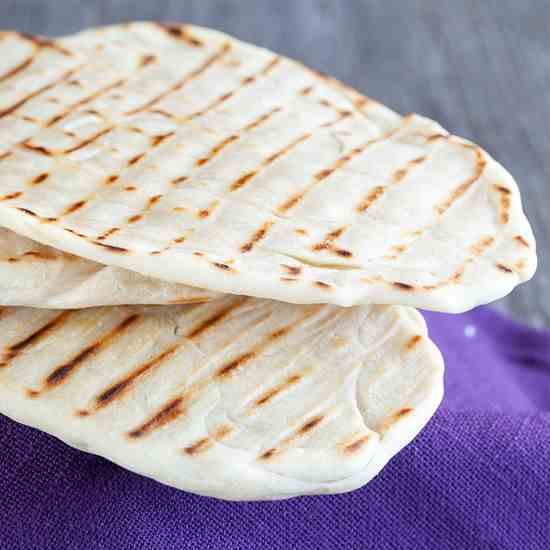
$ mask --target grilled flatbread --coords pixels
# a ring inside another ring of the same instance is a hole
[[[209,303],[191,306],[125,306],[63,311],[23,308],[4,308],[0,317],[0,412],[18,421],[49,432],[73,446],[103,456],[131,470],[184,490],[226,499],[273,499],[305,494],[334,493],[355,489],[373,478],[389,459],[414,437],[434,412],[442,396],[443,361],[435,345],[428,339],[423,319],[415,309],[393,306],[363,306],[345,309],[327,305],[300,306],[250,298],[229,296]]]
[[[5,32],[0,41],[0,225],[40,242],[101,263],[125,268],[148,276],[212,290],[303,303],[397,303],[456,313],[507,294],[515,285],[531,277],[536,266],[535,241],[522,209],[518,188],[509,173],[478,146],[447,133],[439,124],[415,114],[403,117],[352,90],[293,61],[211,30],[194,27],[138,23],[92,30],[55,41]]]
[[[221,296],[217,293],[151,278],[114,266],[106,266],[58,250],[38,243],[4,228],[0,228],[0,306],[27,306],[45,308],[71,309],[103,305],[146,304],[182,304],[206,302]]]

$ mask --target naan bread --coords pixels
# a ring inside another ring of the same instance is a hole
[[[226,499],[274,499],[306,494],[335,493],[356,489],[376,475],[389,459],[414,437],[431,416],[442,398],[443,363],[439,351],[427,336],[425,324],[419,312],[405,307],[369,306],[342,308],[325,305],[300,306],[241,297],[227,297],[206,304],[190,306],[125,306],[68,311],[6,307],[0,317],[0,412],[18,421],[49,432],[73,446],[108,458],[124,467],[181,489]]]
[[[518,188],[509,173],[478,146],[449,134],[435,122],[414,114],[403,118],[383,106],[295,62],[214,31],[195,27],[137,23],[92,30],[55,41],[5,32],[0,43],[0,224],[28,237],[97,262],[196,287],[298,303],[397,303],[456,313],[500,297],[532,276],[536,266],[535,241],[522,209]]]
[[[44,308],[77,308],[106,305],[143,304],[175,304],[207,302],[220,296],[217,292],[203,290],[176,283],[172,283],[144,276],[137,273],[113,266],[102,265],[40,244],[6,229],[0,227],[0,306],[28,306]]]

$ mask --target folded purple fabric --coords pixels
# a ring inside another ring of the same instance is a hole
[[[481,308],[464,315],[427,314],[431,333],[446,358],[446,395],[441,409],[414,442],[395,457],[376,479],[355,493],[263,503],[227,503],[180,492],[125,471],[100,458],[71,449],[55,439],[0,416],[0,549],[199,549],[232,550],[264,549],[351,550],[367,548],[385,549],[550,549],[550,332],[532,330],[509,321],[490,309]]]

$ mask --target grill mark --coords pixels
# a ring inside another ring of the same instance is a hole
[[[495,238],[491,236],[486,236],[488,237],[483,237],[475,244],[470,248],[470,251],[473,256],[478,256],[482,254],[495,242]]]
[[[49,178],[49,173],[48,175],[47,171],[36,176],[31,180],[30,184],[33,185],[38,185],[42,183],[47,179]]]
[[[357,212],[362,213],[369,209],[385,192],[384,186],[376,186],[371,190],[367,196],[357,207]]]
[[[74,74],[75,74],[80,67],[67,71],[56,80],[42,87],[28,95],[23,98],[10,106],[0,111],[0,118],[10,115],[14,113],[23,106],[29,101],[46,92],[68,79]]]
[[[391,179],[392,179],[393,183],[400,183],[408,174],[412,168],[419,165],[424,163],[428,157],[426,156],[422,156],[411,160],[408,162],[406,167],[401,169],[396,170],[392,175]]]
[[[219,206],[220,202],[218,200],[214,200],[208,207],[204,209],[199,210],[197,214],[199,218],[205,219],[211,215],[215,209]]]
[[[143,215],[139,214],[138,215],[134,215],[128,218],[127,221],[128,224],[132,224],[142,219],[143,217]],[[109,231],[111,231],[110,229]]]
[[[508,223],[510,218],[509,210],[511,205],[511,190],[503,186],[498,185],[494,185],[494,189],[500,194],[500,222],[504,225]]]
[[[269,220],[262,225],[253,235],[249,241],[244,244],[240,247],[240,252],[245,253],[251,251],[254,246],[261,240],[264,238],[271,227],[275,223],[273,220]]]
[[[322,281],[314,281],[314,285],[324,290],[332,290],[332,286]]]
[[[138,154],[128,160],[127,164],[129,167],[134,165],[136,164],[143,159],[146,155],[146,153],[142,153]]]
[[[344,446],[343,451],[346,454],[351,454],[355,453],[361,449],[367,442],[370,438],[370,435],[366,435]]]
[[[220,50],[208,58],[194,70],[189,73],[182,79],[168,88],[165,92],[163,92],[141,106],[131,110],[126,113],[127,116],[131,116],[149,109],[173,93],[180,90],[190,82],[198,77],[227,54],[231,49],[231,45],[226,42]]]
[[[120,177],[120,175],[114,174],[109,176],[108,176],[106,180],[105,179],[105,184],[110,185],[114,184]]]
[[[148,211],[161,199],[162,195],[158,194],[160,195],[151,196],[153,197],[149,198],[146,206],[144,210],[144,212]]]
[[[122,247],[115,246],[100,242],[96,241],[91,241],[92,243],[96,245],[104,248],[112,252],[119,253],[126,253],[131,252],[127,249]]]
[[[86,105],[104,94],[125,84],[125,79],[121,79],[106,86],[70,105],[61,113],[50,118],[46,123],[45,127],[51,127],[67,117],[80,107]]]
[[[311,189],[343,167],[355,158],[359,156],[363,153],[371,146],[375,144],[389,139],[410,121],[406,117],[403,124],[397,127],[377,138],[372,139],[353,149],[351,151],[340,157],[327,168],[319,171],[314,175],[312,181],[300,192],[293,195],[278,207],[278,212],[283,214],[298,204]]]
[[[1,83],[9,79],[28,68],[32,64],[34,60],[34,55],[32,55],[2,75],[0,77],[0,83]]]
[[[43,389],[39,392],[35,392],[35,396],[45,390],[47,390],[59,385],[67,380],[88,358],[96,353],[102,348],[109,344],[123,332],[137,321],[140,316],[134,313],[119,324],[109,332],[98,339],[93,343],[80,352],[68,362],[56,368],[46,377]]]
[[[67,216],[81,209],[87,204],[87,200],[80,200],[68,206],[63,212],[62,216]]]
[[[120,228],[116,227],[114,227],[109,229],[99,236],[97,238],[98,241],[101,241],[106,239],[120,230]]]
[[[172,400],[158,411],[153,417],[132,431],[128,432],[128,437],[135,439],[143,437],[155,430],[175,420],[185,412],[184,405],[184,397],[179,397]]]
[[[281,264],[282,267],[287,270],[288,273],[292,275],[300,275],[302,272],[303,268],[299,266],[290,266],[285,264]]]
[[[220,440],[228,436],[233,430],[232,426],[226,425],[220,425],[214,433],[213,438],[205,437],[200,439],[193,444],[187,447],[183,450],[186,454],[191,455],[197,454],[206,450],[210,448],[215,442]]]
[[[259,407],[269,403],[272,399],[285,390],[298,383],[302,378],[302,376],[298,374],[295,374],[288,377],[285,381],[271,389],[267,391],[262,395],[254,401],[254,407]]]
[[[529,248],[529,244],[527,240],[522,236],[520,235],[518,235],[514,237],[515,241],[522,246]]]
[[[144,55],[143,55],[140,61],[140,67],[142,68],[147,66],[157,61],[157,56],[153,54],[146,54]]]
[[[483,173],[487,162],[483,155],[483,152],[478,148],[475,149],[476,161],[476,165],[474,174],[457,187],[442,204],[435,206],[436,211],[439,215],[443,215],[452,205],[457,200],[466,193],[471,186],[477,181],[479,180]]]
[[[341,248],[334,247],[334,241],[338,239],[345,231],[348,226],[344,226],[328,233],[325,237],[323,241],[312,246],[312,251],[317,252],[325,250],[332,253],[340,256],[349,258],[354,255],[349,251]]]
[[[226,138],[222,141],[213,147],[207,155],[197,160],[196,163],[197,166],[203,166],[211,160],[225,148],[226,146],[239,139],[240,136],[233,134]]]
[[[0,161],[4,160],[12,156],[13,155],[12,151],[5,151],[4,153],[0,154]]]
[[[156,23],[156,25],[168,34],[174,38],[183,41],[191,46],[196,47],[200,47],[205,46],[203,42],[191,34],[188,29],[184,26],[180,26],[175,24],[165,23]]]
[[[48,156],[48,157],[53,155],[53,152],[46,148],[46,147],[34,145],[30,142],[30,139],[21,143],[21,146],[25,149],[32,152],[38,153],[44,156]]]
[[[227,271],[234,271],[228,264],[217,262],[212,262],[212,265],[218,268],[219,269]]]
[[[259,456],[258,459],[263,461],[268,460],[274,456],[281,453],[290,443],[309,432],[320,424],[326,417],[322,415],[318,415],[307,421],[291,435],[282,440],[280,444],[270,448]]]
[[[69,154],[81,149],[93,143],[97,140],[113,130],[115,127],[108,127],[83,141],[70,148],[62,152],[65,154]]]
[[[17,207],[17,211],[18,210],[24,213],[25,213],[34,217],[39,217],[36,213],[28,209],[21,207]]]
[[[422,340],[422,336],[420,335],[413,335],[408,341],[405,346],[405,350],[409,351],[413,350]]]
[[[391,283],[393,287],[394,287],[399,290],[408,291],[413,291],[416,289],[413,285],[401,282],[396,281]]]
[[[231,312],[232,312],[242,305],[246,300],[241,300],[236,303],[232,304],[228,307],[216,313],[212,316],[201,322],[188,333],[186,337],[191,340],[195,340],[201,336],[206,332],[227,318]]]
[[[297,146],[311,137],[311,133],[307,133],[300,136],[262,161],[256,169],[243,175],[231,184],[229,190],[232,191],[237,191],[247,184],[250,180],[256,176],[265,168],[271,164],[276,160],[287,154]]]
[[[183,183],[189,179],[188,176],[181,176],[176,178],[171,182],[173,186],[177,186],[178,184]]]
[[[63,47],[58,43],[51,39],[40,36],[33,35],[21,32],[15,33],[20,37],[26,40],[31,42],[35,47],[43,49],[44,48],[49,48],[54,50],[68,57],[72,57],[72,52]]]
[[[21,192],[14,192],[0,197],[0,201],[4,201],[17,199],[18,198],[24,194]]]
[[[8,363],[25,349],[39,341],[43,337],[50,334],[61,327],[70,315],[71,315],[72,311],[65,311],[16,344],[6,347],[4,358],[0,364],[0,367],[4,367],[8,366]]]
[[[497,263],[496,266],[500,271],[507,273],[513,273],[514,271],[514,270],[507,266],[501,263]]]
[[[264,114],[259,116],[258,118],[250,123],[244,127],[243,131],[251,131],[270,119],[273,115],[283,110],[282,107],[276,107]]]
[[[154,148],[159,146],[165,140],[175,136],[176,135],[174,131],[163,134],[160,134],[152,137],[151,140],[151,146]]]
[[[172,356],[184,343],[184,341],[180,341],[158,355],[149,361],[135,369],[121,380],[113,384],[105,390],[100,393],[95,399],[95,404],[94,408],[97,410],[105,407],[121,397],[134,386],[137,381],[150,371],[158,369],[166,359]]]
[[[287,335],[294,330],[317,311],[315,309],[308,312],[299,319],[270,333],[266,338],[254,345],[252,349],[242,353],[221,367],[214,375],[218,378],[224,378],[232,375],[237,370],[255,357],[261,354],[268,347],[275,342]]]

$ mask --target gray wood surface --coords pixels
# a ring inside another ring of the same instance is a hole
[[[403,113],[414,111],[436,119],[451,131],[481,144],[510,170],[520,183],[527,212],[537,236],[540,260],[538,273],[533,281],[519,288],[497,305],[518,319],[539,326],[550,324],[550,181],[550,0],[182,0],[0,0],[1,27],[51,35],[66,34],[89,26],[138,19],[177,20],[215,27],[247,40],[301,60],[352,85]]]

